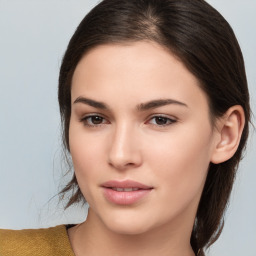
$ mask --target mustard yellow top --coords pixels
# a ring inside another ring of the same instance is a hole
[[[72,250],[65,225],[61,225],[55,227],[43,229],[34,229],[16,230],[12,230],[0,229],[0,256],[76,256]]]

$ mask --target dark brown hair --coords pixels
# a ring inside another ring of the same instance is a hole
[[[232,29],[225,19],[212,7],[203,0],[103,0],[84,17],[70,41],[62,62],[59,78],[59,102],[63,128],[63,138],[64,144],[69,151],[69,126],[71,111],[71,82],[74,71],[79,61],[91,48],[104,44],[134,42],[144,40],[153,41],[168,49],[184,63],[190,72],[194,74],[200,82],[201,87],[207,96],[213,122],[220,117],[233,105],[241,105],[245,113],[245,125],[238,149],[232,158],[221,164],[210,164],[208,174],[199,205],[191,238],[191,245],[196,254],[200,248],[199,255],[204,255],[204,249],[210,246],[219,236],[223,227],[223,217],[233,185],[236,172],[248,135],[250,115],[249,96],[243,58],[239,45]],[[72,180],[67,184],[62,193],[72,191],[67,207],[84,199],[79,188],[74,174]]]

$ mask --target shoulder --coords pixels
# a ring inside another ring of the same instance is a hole
[[[32,229],[16,230],[12,230],[0,229],[0,256],[30,256],[34,255],[43,256],[53,255],[58,256],[74,256],[71,247],[67,233],[65,225],[61,225],[55,227],[43,229]]]

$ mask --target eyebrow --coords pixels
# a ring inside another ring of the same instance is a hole
[[[173,104],[182,106],[187,107],[188,107],[187,104],[184,103],[173,99],[156,99],[158,100],[153,100],[148,102],[139,104],[137,107],[138,110],[141,111],[145,111],[151,109],[157,108],[163,106]]]
[[[108,109],[108,106],[104,103],[90,99],[82,97],[78,97],[74,102],[74,104],[78,103],[82,103],[93,107],[95,108],[102,109]]]
[[[173,99],[155,99],[157,100],[152,100],[145,103],[142,103],[136,106],[137,110],[140,111],[144,111],[156,108],[163,106],[172,104],[188,107],[187,104],[184,103]],[[93,107],[96,108],[105,110],[110,109],[107,104],[87,98],[79,96],[74,102],[74,104],[78,103],[82,103]]]

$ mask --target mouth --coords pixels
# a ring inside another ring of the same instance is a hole
[[[119,191],[126,191],[130,192],[131,191],[141,190],[152,189],[153,187],[140,183],[136,181],[130,180],[119,181],[115,180],[111,180],[106,182],[101,185],[103,187],[113,189]]]
[[[102,184],[101,186],[103,189],[103,194],[104,196],[110,203],[120,205],[130,205],[142,200],[144,198],[153,190],[153,187],[134,181],[130,180],[121,181],[117,181],[113,180],[115,181],[109,181]]]
[[[128,192],[140,190],[140,188],[119,188],[113,187],[110,189],[112,189],[119,192]]]

